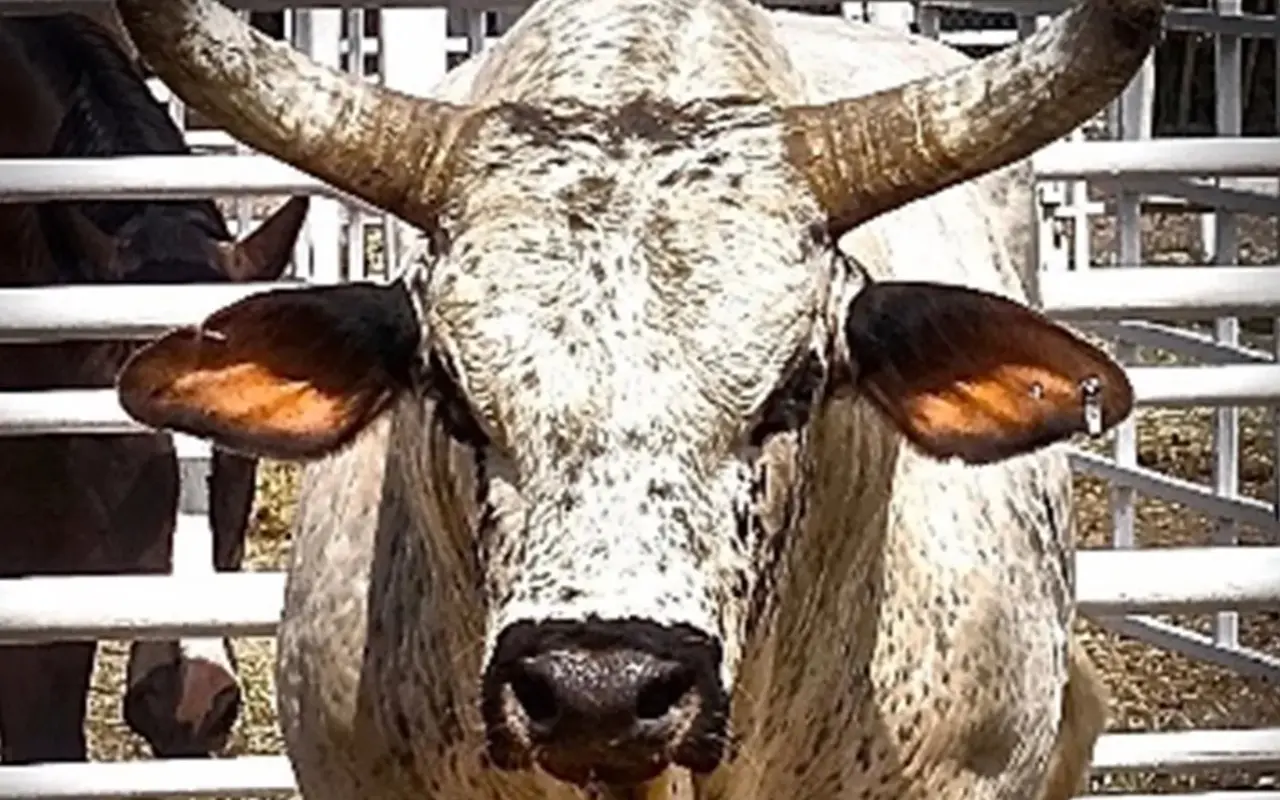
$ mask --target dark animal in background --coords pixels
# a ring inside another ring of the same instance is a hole
[[[0,576],[166,572],[170,568],[172,536],[178,505],[178,464],[168,435],[0,437]],[[109,201],[0,205],[0,285],[11,287],[77,284],[267,281],[279,278],[287,266],[307,210],[307,197],[291,198],[250,235],[236,242],[214,202]],[[75,157],[189,153],[181,131],[149,90],[120,31],[81,14],[0,17],[0,157]],[[228,642],[212,653],[193,652],[186,641],[133,642],[131,646],[124,720],[161,756],[203,756],[223,746],[238,715],[242,698]],[[66,642],[0,647],[0,760],[10,763],[85,759],[86,701],[96,644]],[[61,342],[0,346],[0,391],[108,388],[136,342]],[[217,570],[239,570],[255,484],[257,460],[215,449],[208,488]]]

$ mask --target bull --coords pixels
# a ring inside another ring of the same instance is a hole
[[[431,249],[426,263],[387,282],[259,293],[151,342],[118,375],[118,397],[134,419],[256,455],[307,462],[279,635],[278,708],[299,787],[306,798],[506,798],[1065,798],[1079,787],[1104,720],[1104,695],[1073,637],[1073,520],[1066,438],[1105,431],[1130,414],[1134,394],[1123,370],[1105,353],[1035,311],[1030,154],[1090,118],[1118,95],[1157,41],[1164,11],[1159,0],[1085,0],[1026,41],[977,62],[927,40],[843,21],[765,10],[744,0],[539,0],[498,44],[452,75],[433,99],[413,97],[327,69],[255,33],[211,0],[117,0],[136,45],[177,93],[244,141],[417,226]]]

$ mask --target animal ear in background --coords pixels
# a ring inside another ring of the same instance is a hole
[[[321,458],[347,444],[411,384],[419,357],[420,327],[403,283],[388,285],[360,284],[269,291],[255,294],[214,313],[201,326],[179,328],[139,349],[120,371],[116,384],[121,405],[132,418],[153,428],[173,430],[212,440],[213,444],[248,455],[285,460]]]
[[[970,464],[988,463],[1027,453],[1082,432],[1098,434],[1121,422],[1132,411],[1133,390],[1124,370],[1104,352],[1029,308],[999,296],[962,287],[916,282],[870,283],[850,304],[844,327],[859,390],[887,416],[909,441],[934,458],[958,458]]]
[[[309,208],[310,197],[298,196],[287,201],[251,233],[237,242],[218,243],[222,272],[234,282],[273,281],[279,279],[288,265]]]
[[[52,203],[47,205],[43,213],[57,215],[65,225],[68,234],[74,241],[74,249],[78,254],[77,269],[88,268],[88,274],[78,275],[80,280],[91,282],[118,280],[119,263],[117,259],[119,248],[117,239],[104,231],[74,205],[69,203]]]

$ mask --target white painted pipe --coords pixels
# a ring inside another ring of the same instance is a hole
[[[55,158],[23,159],[0,159],[0,202],[33,202],[74,199],[201,199],[213,196],[277,194],[318,194],[337,197],[339,193],[328,185],[274,158],[263,155],[166,155],[63,159]]]
[[[1280,366],[1261,364],[1232,364],[1208,366],[1131,367],[1126,370],[1134,389],[1138,404],[1177,407],[1212,406],[1241,406],[1274,404],[1280,396]]]
[[[267,155],[177,155],[63,159],[0,159],[0,202],[30,202],[73,199],[197,199],[209,197],[266,194],[318,194],[358,202],[353,198],[295,168]],[[1043,148],[1033,158],[1037,178],[1051,180],[1133,176],[1184,176],[1193,175],[1252,176],[1272,174],[1280,160],[1280,139],[1242,138],[1186,138],[1133,141],[1061,141]]]
[[[1269,137],[1181,137],[1168,139],[1079,141],[1061,141],[1043,148],[1033,156],[1033,168],[1037,178],[1050,180],[1152,176],[1183,177],[1195,175],[1212,175],[1228,177],[1266,176],[1274,174],[1280,161],[1280,139]],[[0,186],[4,180],[0,172]]]
[[[250,755],[226,759],[173,759],[98,763],[42,764],[23,766],[0,766],[0,800],[70,800],[74,798],[143,798],[241,796],[286,796],[297,792],[291,766],[285,756]],[[1253,730],[1203,730],[1179,732],[1103,734],[1095,748],[1093,773],[1145,770],[1182,773],[1205,769],[1264,768],[1280,763],[1280,728]],[[1273,800],[1274,792],[1229,791],[1179,795],[1187,800]],[[1106,795],[1107,800],[1136,800],[1137,795]],[[1152,799],[1167,800],[1168,795],[1152,795]]]
[[[0,581],[0,643],[29,643],[52,640],[118,639],[123,640],[150,640],[210,637],[274,636],[281,615],[285,574],[281,572],[241,572],[177,577],[166,575],[98,575],[19,578]]]
[[[127,797],[143,798],[253,796],[288,796],[297,791],[290,764],[284,756],[258,756],[223,759],[174,759],[97,763],[54,763],[23,766],[0,766],[0,800],[65,800]]]
[[[1079,550],[1075,555],[1076,593],[1080,613],[1097,616],[1111,616],[1138,613],[1197,613],[1223,609],[1246,611],[1280,609],[1280,547],[1209,547],[1148,548],[1127,550]]]
[[[1280,315],[1280,269],[1274,266],[1254,267],[1196,267],[1180,268],[1134,266],[1068,271],[1043,271],[1038,276],[1044,312],[1059,320],[1128,320],[1146,318],[1206,320],[1224,316],[1257,317]]]
[[[1280,270],[1275,266],[1247,267],[1162,268],[1140,267],[1040,273],[1039,277],[1044,312],[1062,321],[1125,320],[1145,317],[1207,319],[1222,316],[1270,316],[1280,311]],[[265,283],[157,285],[82,285],[0,289],[0,343],[105,338],[149,338],[176,326],[194,324],[220,308],[254,293],[272,289],[305,288],[304,281]]]
[[[131,419],[120,405],[114,389],[76,389],[21,392],[0,392],[0,436],[46,435],[55,434],[119,434],[155,432]]]
[[[114,338],[119,339],[143,339],[157,336],[174,327],[197,324],[218,309],[258,292],[273,289],[304,288],[307,284],[300,282],[158,285],[85,285],[0,289],[0,343],[17,343]]]
[[[61,576],[0,580],[0,642],[15,643],[62,639],[156,639],[189,636],[272,636],[282,612],[284,572],[251,572],[182,577],[160,576]],[[1131,550],[1085,550],[1076,554],[1077,600],[1082,613],[1100,616],[1140,613],[1197,613],[1220,609],[1252,610],[1280,608],[1280,547],[1217,547]]]

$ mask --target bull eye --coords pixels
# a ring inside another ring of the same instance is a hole
[[[437,416],[448,435],[457,441],[477,447],[489,445],[489,438],[478,422],[471,407],[458,383],[456,372],[447,358],[437,350],[432,350],[427,361],[425,387],[425,395],[435,403]]]
[[[767,398],[749,435],[749,444],[753,447],[759,447],[770,437],[778,433],[797,430],[808,423],[813,406],[823,382],[824,373],[821,361],[810,351]]]

